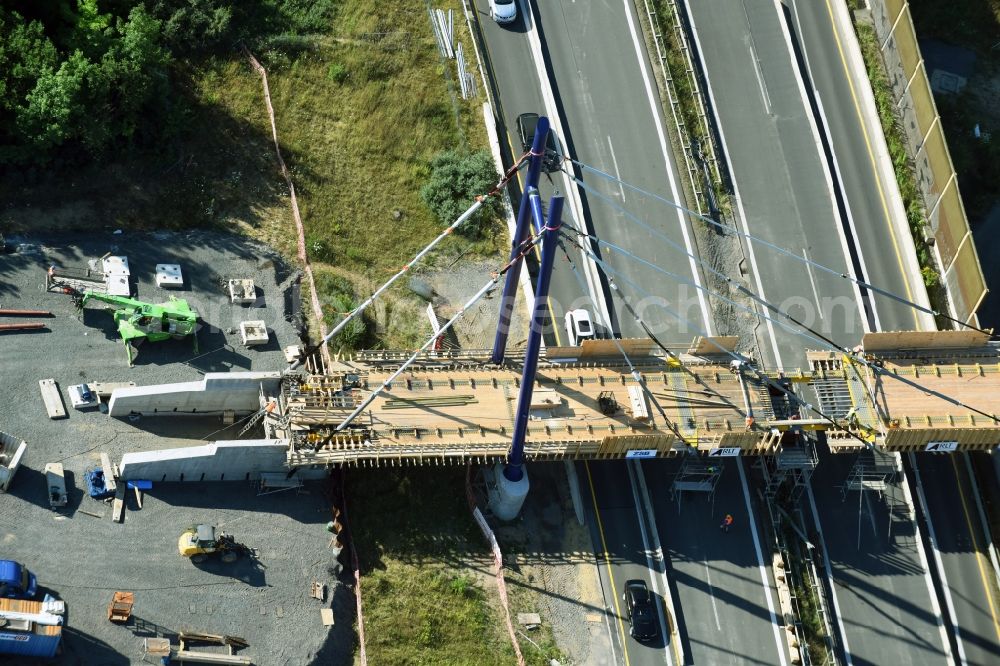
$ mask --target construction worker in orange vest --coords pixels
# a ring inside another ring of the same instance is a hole
[[[726,514],[720,528],[724,532],[728,532],[730,528],[734,522],[734,517],[730,514]]]

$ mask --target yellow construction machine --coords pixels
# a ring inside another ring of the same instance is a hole
[[[252,555],[253,551],[246,546],[235,541],[233,537],[223,532],[218,532],[214,526],[203,524],[190,527],[181,534],[178,541],[178,549],[181,556],[189,558],[193,563],[200,563],[206,561],[208,557],[218,555],[223,562],[228,563],[236,562],[240,554]]]

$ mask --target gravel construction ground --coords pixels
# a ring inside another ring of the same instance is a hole
[[[83,474],[106,452],[116,461],[125,452],[196,444],[203,440],[236,438],[240,427],[225,429],[217,417],[147,418],[134,422],[109,418],[98,410],[77,411],[70,406],[67,388],[76,383],[133,381],[140,385],[196,380],[204,373],[234,370],[278,370],[284,366],[282,347],[299,342],[292,296],[296,275],[271,249],[238,237],[206,232],[130,234],[90,234],[7,238],[7,254],[0,254],[0,308],[51,310],[46,332],[0,334],[0,384],[5,400],[0,429],[28,441],[27,455],[7,494],[0,496],[0,557],[20,560],[36,573],[42,586],[68,604],[63,652],[55,663],[94,666],[142,663],[142,638],[186,630],[244,637],[250,646],[242,652],[258,664],[338,664],[351,662],[354,642],[352,592],[338,583],[336,562],[329,547],[330,489],[323,484],[258,497],[257,490],[244,482],[156,484],[138,508],[135,496],[129,492],[124,524],[112,523],[110,506],[86,496]],[[80,267],[108,252],[128,256],[137,299],[163,303],[170,294],[187,299],[203,320],[197,355],[188,340],[144,344],[130,369],[110,313],[89,304],[80,317],[68,295],[44,292],[44,274],[49,265]],[[231,566],[214,560],[198,566],[177,554],[177,538],[194,523],[215,524],[258,551],[256,560],[244,557]],[[61,462],[65,468],[70,504],[57,513],[49,510],[42,470],[47,462]],[[259,300],[251,306],[230,306],[220,282],[229,277],[254,278]],[[133,621],[123,627],[106,621],[106,607],[116,589],[135,591]],[[64,398],[69,418],[48,420],[37,381],[54,377]],[[247,350],[240,345],[237,324],[252,318],[267,322],[272,340],[266,346]],[[180,263],[186,281],[183,289],[167,292],[153,284],[155,263]],[[325,603],[309,597],[312,581],[327,583]],[[321,623],[320,608],[334,607],[335,625],[328,628]],[[3,664],[35,663],[4,657]],[[18,320],[0,316],[0,324]]]
[[[493,525],[504,556],[508,589],[518,612],[538,612],[544,628],[550,629],[557,645],[571,664],[587,664],[595,666],[611,663],[611,647],[605,617],[605,603],[595,557],[587,527],[580,525],[573,508],[565,464],[561,462],[535,462],[528,467],[532,487],[519,520],[512,523]],[[527,656],[538,657],[529,644],[521,643]]]

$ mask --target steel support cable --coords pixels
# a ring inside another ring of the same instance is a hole
[[[777,324],[784,329],[794,334],[820,343],[844,354],[856,362],[868,368],[876,375],[889,377],[957,406],[970,410],[995,422],[1000,422],[999,418],[985,411],[967,404],[953,397],[935,390],[881,367],[882,360],[873,355],[868,355],[877,360],[873,362],[864,354],[839,345],[826,336],[799,321],[794,317],[752,293],[741,285],[736,284],[740,291],[772,311],[776,312],[804,330],[797,330],[787,324],[761,313],[757,312],[689,279],[666,270],[613,244],[591,237],[596,242],[607,246],[636,261],[656,271],[675,278],[704,290],[708,293],[739,309]],[[594,255],[577,244],[580,248],[602,266],[607,266]],[[730,278],[708,267],[714,273],[731,284],[735,284]],[[574,228],[573,230],[582,236],[590,236]]]
[[[444,324],[387,379],[347,416],[344,420],[334,431],[339,432],[343,430],[360,414],[401,374],[424,352],[434,344],[435,340],[450,329],[464,314],[471,307],[498,283],[500,279],[508,270],[525,256],[541,239],[540,235],[523,243],[523,249],[500,269],[492,274],[491,278],[474,296],[467,301],[449,321]]]
[[[665,346],[652,332],[636,311],[629,300],[610,276],[607,275],[610,289],[618,295],[623,305],[636,322],[646,333],[649,338],[671,359],[686,373],[704,387],[702,393],[712,395],[721,400],[723,404],[733,409],[745,419],[748,415],[741,410],[739,406],[734,403],[727,397],[704,383],[696,373],[692,372],[676,353]],[[690,395],[694,391],[684,391]],[[690,402],[692,398],[686,398]]]
[[[672,317],[683,323],[690,325],[708,342],[725,354],[751,368],[759,380],[782,393],[799,405],[816,414],[836,428],[843,430],[869,448],[874,445],[850,430],[845,428],[834,419],[790,390],[771,379],[766,373],[747,362],[748,358],[727,349],[718,343],[705,331],[696,324],[668,307],[654,300],[654,305],[664,310]],[[627,284],[646,297],[653,297],[652,293],[647,291],[612,267],[594,254],[584,249],[570,238],[569,240],[589,256],[603,269],[606,275],[612,274],[617,275]],[[654,337],[654,342],[664,348]],[[780,325],[786,326],[781,322],[774,321]],[[753,313],[757,316],[764,316],[757,313]]]
[[[632,376],[639,384],[643,391],[659,412],[666,425],[681,442],[688,443],[677,426],[673,423],[649,388],[641,373],[637,370],[626,352],[619,339],[615,337],[614,342],[629,368]],[[576,279],[578,284],[596,310],[597,305],[593,296],[587,288],[584,280],[579,274],[575,264],[560,237],[559,246],[570,265],[571,271]]]
[[[365,301],[349,313],[317,344],[316,348],[322,347],[349,323],[369,306],[383,293],[412,267],[431,251],[437,244],[450,235],[462,224],[478,211],[488,197],[497,195],[526,161],[530,155],[526,153],[520,157],[487,194],[477,196],[475,202],[429,244],[421,250],[406,264],[386,282],[382,285]],[[303,354],[300,358],[289,365],[286,372],[296,369],[308,354]]]
[[[756,313],[724,296],[690,279],[668,271],[618,246],[575,229],[577,233],[617,251],[655,270],[680,280],[743,310],[778,324],[783,328],[800,336],[811,337],[844,353],[878,374],[887,374],[902,382],[940,398],[950,403],[970,410],[996,422],[1000,422],[994,415],[966,404],[952,397],[925,387],[916,382],[886,371],[876,363],[872,363],[864,355],[837,344],[828,338],[800,322],[792,316],[767,302],[745,287],[710,265],[703,259],[694,255],[664,234],[656,230],[606,196],[579,181],[583,188],[611,205],[624,215],[663,238],[666,242],[679,251],[694,260],[710,272],[736,288],[742,293],[771,310],[779,312],[786,318],[809,332],[808,336],[802,331],[797,331],[761,313]]]
[[[934,316],[939,316],[962,326],[993,337],[992,330],[983,329],[933,309],[924,306],[889,291],[805,257],[799,255],[760,237],[729,226],[672,201],[662,196],[626,182],[615,176],[571,158],[566,159],[584,170],[601,176],[615,183],[674,208],[715,227],[725,235],[738,236],[765,246],[783,255],[827,273],[852,282],[859,287],[889,298],[907,306]],[[583,181],[567,170],[560,169],[586,190],[592,191]],[[662,233],[637,219],[633,220],[654,234],[665,237]]]
[[[822,336],[813,336],[811,331],[793,317],[779,310],[780,313],[798,326],[802,326],[806,331],[799,330],[784,322],[757,311],[709,288],[698,284],[690,278],[674,273],[642,258],[637,256],[621,247],[577,230],[573,229],[575,233],[590,238],[598,243],[618,252],[624,256],[640,263],[654,271],[673,278],[702,290],[707,294],[715,297],[736,308],[746,312],[754,316],[771,322],[796,335],[811,338],[815,342],[825,346],[830,343]],[[580,244],[573,243],[594,260],[599,261],[593,253],[587,250],[583,250]],[[747,294],[765,306],[766,302],[750,292]],[[844,351],[840,346],[834,345],[838,351]],[[618,271],[608,268],[616,274],[621,275]],[[726,275],[719,275],[724,279],[729,280]],[[599,262],[603,267],[605,262]]]

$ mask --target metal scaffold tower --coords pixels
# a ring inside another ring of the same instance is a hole
[[[722,473],[722,465],[720,461],[707,459],[697,456],[685,456],[683,461],[671,485],[671,499],[677,503],[679,513],[681,509],[681,501],[685,492],[707,493],[714,509],[715,490]]]
[[[880,498],[899,470],[897,458],[893,453],[884,452],[877,449],[870,449],[859,454],[844,483],[841,487],[842,500],[846,500],[849,492],[856,491],[875,491]]]
[[[795,503],[806,489],[818,462],[818,457],[812,437],[788,432],[783,438],[781,446],[776,456],[760,456],[759,465],[764,481],[764,493],[769,502],[781,497]]]

